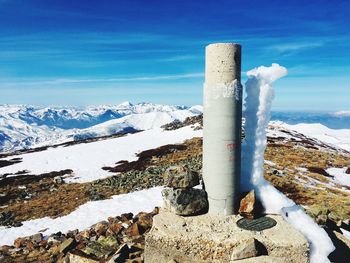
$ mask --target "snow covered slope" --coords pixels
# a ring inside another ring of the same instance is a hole
[[[315,138],[326,143],[332,144],[337,146],[350,152],[350,129],[342,129],[334,130],[336,129],[331,129],[323,125],[318,123],[312,124],[304,124],[304,123],[293,125],[284,124],[280,125],[289,130],[293,130],[308,136],[314,137]]]
[[[168,144],[180,143],[187,139],[203,136],[201,130],[194,130],[188,126],[177,130],[165,131],[160,128],[156,128],[134,134],[129,134],[122,137],[88,143],[79,144],[67,147],[62,146],[28,154],[17,155],[16,158],[21,158],[22,162],[12,165],[0,168],[0,174],[14,174],[19,171],[28,170],[32,174],[40,174],[69,169],[73,170],[73,177],[67,178],[65,182],[87,182],[107,177],[112,174],[107,171],[102,169],[102,167],[109,166],[113,166],[120,160],[134,161],[138,159],[136,153]],[[11,159],[11,157],[0,160]]]
[[[187,117],[199,114],[201,113],[201,106],[197,106],[190,108],[183,106],[178,106],[160,105],[148,103],[141,103],[134,105],[129,102],[125,102],[115,106],[91,106],[86,108],[62,107],[50,107],[44,108],[20,105],[0,105],[0,152],[31,148],[39,146],[50,145],[75,140],[105,135],[109,135],[123,131],[142,130],[158,127],[174,120],[183,120]]]

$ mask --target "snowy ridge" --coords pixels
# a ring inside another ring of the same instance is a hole
[[[323,125],[318,123],[310,124],[306,124],[302,123],[294,125],[289,125],[285,123],[280,123],[280,126],[289,130],[296,131],[305,135],[313,137],[325,143],[331,144],[350,152],[350,129],[339,129],[337,130],[331,129]]]
[[[91,106],[85,108],[67,107],[45,107],[45,108],[20,105],[0,105],[0,152],[11,151],[31,148],[39,146],[58,144],[63,142],[93,137],[105,135],[109,135],[124,131],[143,130],[158,127],[172,121],[177,120],[181,121],[190,116],[196,115],[201,113],[201,106],[196,106],[189,108],[182,106],[176,106],[162,105],[147,103],[141,103],[133,105],[129,102],[125,102],[115,106],[111,105]]]

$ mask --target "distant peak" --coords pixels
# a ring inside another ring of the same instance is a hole
[[[129,101],[124,101],[126,102],[123,102],[117,106],[121,107],[131,107],[134,105]]]

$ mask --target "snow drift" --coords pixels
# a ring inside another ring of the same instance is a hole
[[[267,182],[263,177],[264,154],[267,142],[266,133],[266,129],[270,119],[271,104],[274,97],[274,91],[272,87],[273,82],[287,74],[287,69],[277,64],[272,64],[271,68],[262,66],[247,72],[248,78],[246,85],[245,112],[243,114],[246,120],[245,126],[246,138],[242,146],[242,177],[241,186],[243,191],[255,189],[267,213],[279,213],[291,224],[303,234],[309,242],[311,254],[310,257],[312,263],[318,263],[329,262],[327,257],[335,248],[332,242],[325,231],[321,228],[309,217],[305,213],[302,209]]]

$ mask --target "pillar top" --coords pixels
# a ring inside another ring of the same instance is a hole
[[[218,43],[212,43],[206,46],[206,48],[208,48],[214,46],[237,46],[241,47],[242,46],[238,43],[226,42],[220,42]]]
[[[207,46],[205,51],[206,55],[205,76],[205,81],[207,85],[213,85],[216,83],[221,83],[228,84],[235,80],[240,82],[241,76],[241,45],[236,43],[214,43]]]

